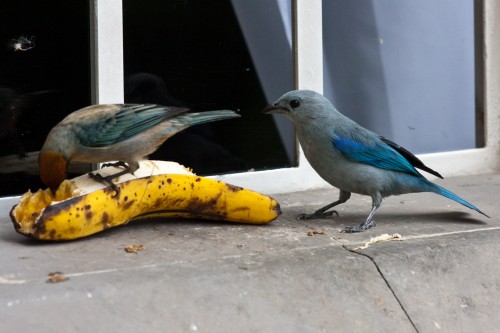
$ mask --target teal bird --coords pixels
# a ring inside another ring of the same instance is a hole
[[[112,185],[110,180],[128,172],[132,173],[139,168],[139,161],[145,158],[156,150],[166,140],[177,133],[191,126],[209,122],[240,117],[240,115],[230,110],[223,110],[199,112],[191,112],[186,108],[155,105],[123,104],[105,104],[86,107],[70,114],[54,127],[49,133],[39,155],[39,170],[42,181],[54,192],[66,177],[68,164],[72,161],[95,163],[120,160],[120,164],[126,166],[125,170],[103,180]],[[191,146],[185,149],[193,149]]]

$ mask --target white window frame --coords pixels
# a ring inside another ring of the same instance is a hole
[[[484,89],[485,111],[485,137],[486,146],[483,148],[418,155],[422,160],[445,176],[452,176],[499,172],[500,168],[500,2],[496,0],[484,0]],[[95,0],[91,2],[92,56],[92,103],[123,103],[124,98],[123,87],[124,74],[123,61],[123,43],[122,0]],[[322,0],[291,0],[293,4],[293,41],[295,88],[300,89],[310,89],[323,92],[322,6]],[[316,174],[307,161],[297,143],[299,163],[297,167],[229,174],[213,177],[230,183],[265,193],[284,193],[330,186]],[[0,199],[1,206],[10,204],[15,197]]]
[[[424,163],[439,171],[445,176],[454,176],[490,173],[500,171],[500,3],[496,0],[485,0],[483,16],[484,30],[484,88],[485,110],[485,148],[480,148],[418,155]],[[295,85],[297,89],[310,89],[323,92],[322,13],[321,0],[293,0],[294,58]],[[217,178],[238,185],[267,193],[283,193],[330,186],[317,175],[306,160],[301,149],[299,147],[299,165],[295,168],[278,169],[221,176]]]

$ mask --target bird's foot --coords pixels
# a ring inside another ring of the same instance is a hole
[[[109,163],[105,163],[101,166],[104,167],[102,168],[111,166],[114,167],[121,167],[125,169],[129,169],[129,165],[126,163],[122,161],[116,161],[118,162]]]
[[[338,212],[335,210],[328,211],[324,212],[319,210],[311,214],[306,214],[304,213],[297,215],[296,219],[299,220],[303,220],[314,219],[330,217],[334,214],[335,214],[338,216],[339,216]]]
[[[120,192],[120,191],[116,184],[112,182],[112,180],[130,172],[133,176],[133,172],[131,172],[130,167],[127,163],[120,161],[115,162],[103,164],[102,167],[106,167],[110,166],[117,167],[121,167],[125,169],[119,172],[105,177],[98,173],[94,173],[90,172],[88,176],[97,181],[108,185],[115,191],[115,195],[113,196],[119,196]]]
[[[105,184],[110,186],[115,192],[114,198],[115,197],[119,196],[120,192],[120,190],[115,183],[111,182],[113,181],[111,180],[115,178],[115,175],[104,177],[101,174],[97,173],[93,173],[91,172],[87,175],[89,175],[89,177],[97,181]]]
[[[350,233],[355,233],[362,232],[372,227],[375,227],[376,225],[375,221],[373,220],[368,220],[370,221],[366,221],[357,226],[348,226],[341,231],[341,232]]]

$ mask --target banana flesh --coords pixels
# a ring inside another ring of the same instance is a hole
[[[155,218],[194,218],[256,224],[269,223],[281,214],[279,203],[271,197],[216,180],[195,175],[189,170],[174,162],[154,161],[142,161],[135,175],[126,174],[114,181],[120,190],[118,196],[111,188],[92,179],[86,174],[63,182],[55,194],[48,189],[32,193],[28,191],[20,198],[20,202],[12,208],[10,215],[17,232],[33,238],[44,240],[70,240],[85,237],[113,227],[125,224],[131,221]],[[111,166],[97,171],[103,176],[115,173],[120,169]]]

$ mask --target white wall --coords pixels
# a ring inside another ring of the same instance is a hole
[[[332,100],[339,110],[357,121],[362,125],[390,138],[416,153],[425,153],[475,148],[474,18],[473,1],[469,0],[366,0],[360,1],[328,0],[323,2],[325,95]]]

